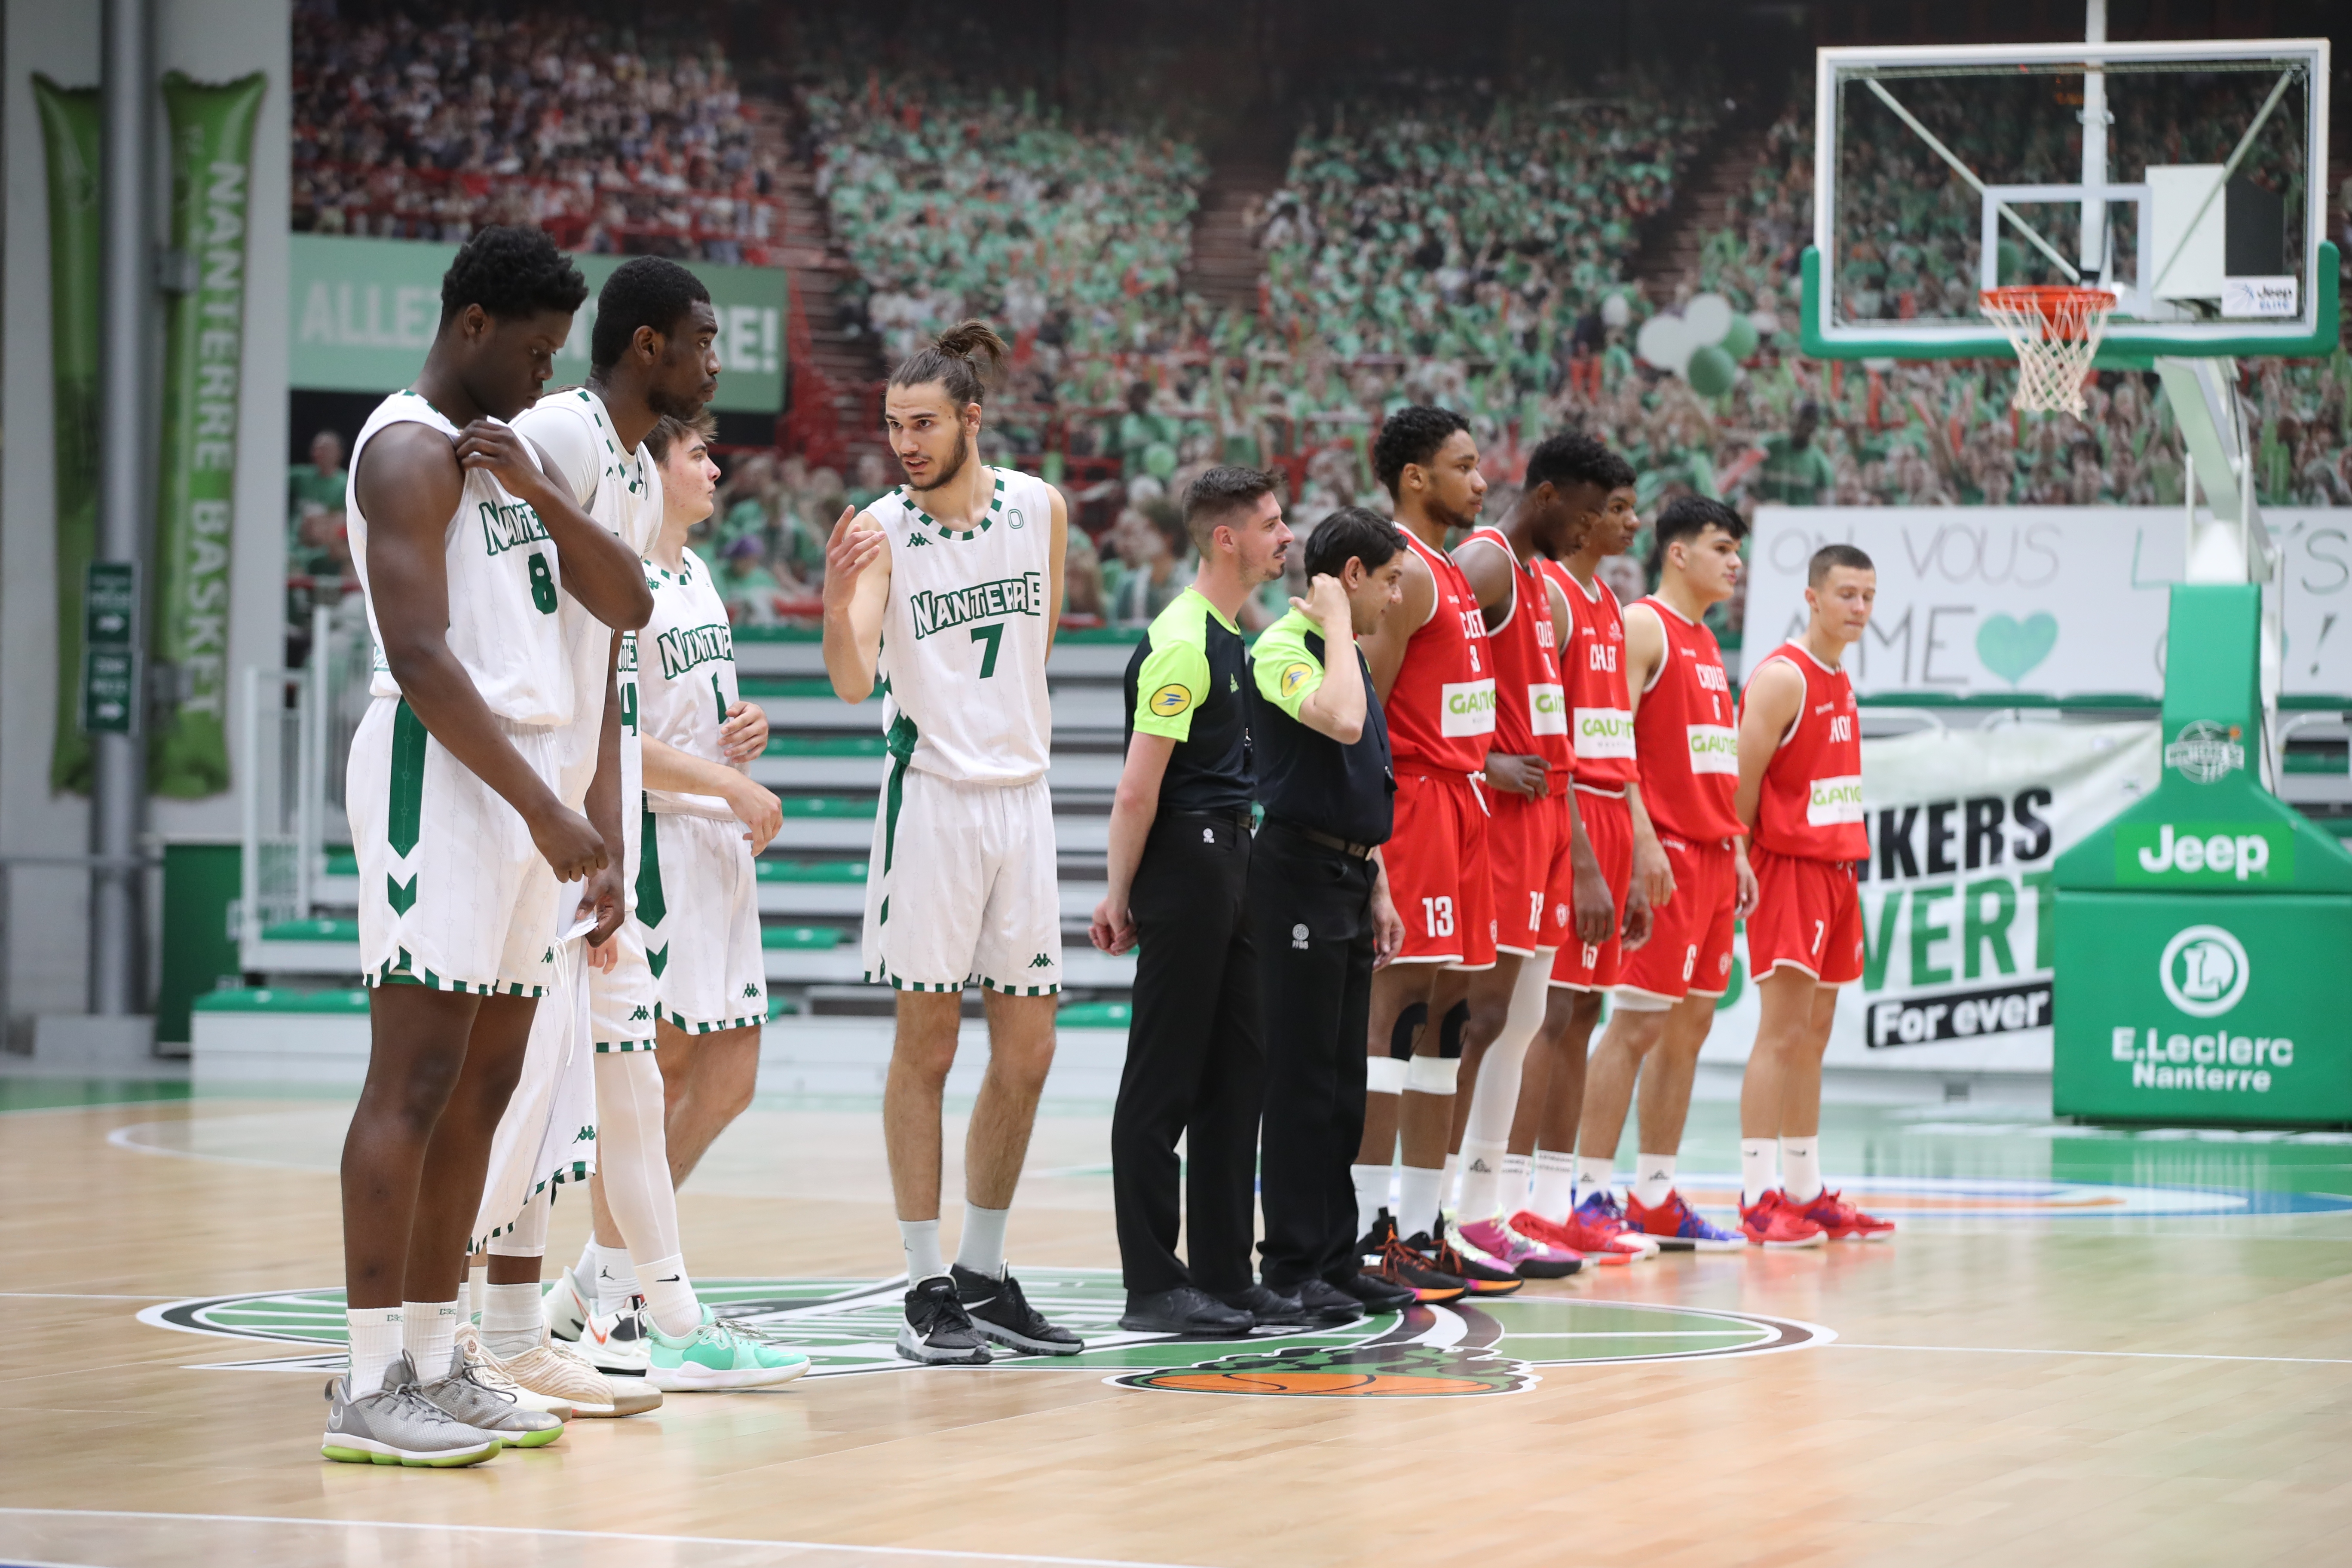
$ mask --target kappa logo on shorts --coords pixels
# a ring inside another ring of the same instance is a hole
[[[756,999],[760,994],[757,985],[748,982],[744,986],[742,994],[745,999]]]
[[[631,1022],[643,1022],[650,1020],[650,1014],[647,1007],[641,1004],[634,1008],[629,1018]]]
[[[1047,953],[1041,952],[1034,956],[1026,967],[1051,969],[1054,965],[1053,961]]]

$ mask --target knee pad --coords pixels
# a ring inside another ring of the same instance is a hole
[[[1412,1091],[1433,1095],[1449,1096],[1454,1093],[1460,1064],[1458,1041],[1453,1057],[1414,1056],[1407,1066],[1405,1088]]]
[[[1392,1030],[1390,1045],[1391,1058],[1402,1062],[1411,1059],[1414,1035],[1426,1024],[1429,1005],[1424,1002],[1416,1002],[1409,1005],[1400,1012]]]
[[[1368,1059],[1366,1087],[1369,1093],[1400,1094],[1406,1089],[1409,1074],[1409,1061],[1391,1057]]]
[[[1456,1061],[1463,1054],[1463,1036],[1471,1014],[1469,1003],[1465,999],[1455,1004],[1444,1017],[1440,1027],[1438,1058],[1450,1062]]]
[[[1609,1005],[1615,1011],[1628,1013],[1665,1013],[1675,1005],[1675,999],[1633,988],[1620,986],[1612,988],[1608,994]]]

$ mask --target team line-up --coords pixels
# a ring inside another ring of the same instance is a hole
[[[1864,943],[1853,864],[1865,858],[1857,710],[1841,657],[1868,625],[1875,576],[1861,551],[1832,544],[1811,562],[1806,629],[1759,661],[1737,699],[1704,615],[1735,590],[1745,523],[1720,502],[1683,496],[1653,519],[1654,594],[1622,607],[1597,572],[1640,531],[1633,468],[1597,440],[1568,432],[1538,444],[1507,513],[1483,524],[1486,486],[1466,420],[1426,405],[1391,415],[1372,453],[1395,517],[1344,507],[1296,540],[1272,474],[1212,468],[1182,497],[1198,575],[1151,623],[1125,671],[1126,742],[1092,942],[1136,956],[1131,1032],[1109,1135],[1127,1331],[1214,1340],[1337,1323],[1686,1250],[1799,1247],[1892,1234],[1824,1184],[1818,1149],[1822,1058],[1839,987],[1860,978]],[[685,1260],[675,1190],[751,1096],[767,1004],[753,860],[781,828],[781,803],[743,771],[768,741],[764,713],[740,697],[724,607],[686,537],[712,510],[716,313],[692,274],[659,258],[625,262],[600,290],[586,384],[545,388],[587,286],[539,230],[490,226],[463,246],[444,279],[441,324],[415,384],[381,404],[352,447],[350,532],[376,660],[347,776],[373,1042],[341,1163],[350,1369],[328,1384],[328,1458],[442,1468],[556,1442],[569,1418],[635,1415],[673,1393],[772,1387],[805,1373],[806,1356],[700,1301]],[[967,321],[897,366],[884,412],[904,484],[835,525],[824,579],[824,664],[837,696],[880,702],[887,753],[866,881],[863,968],[898,994],[882,1122],[908,1279],[897,1353],[938,1365],[1085,1349],[1029,1303],[1004,1259],[1008,1217],[1053,1047],[1063,971],[1045,670],[1059,618],[1069,511],[1054,486],[976,456],[1001,339]],[[1740,920],[1763,1005],[1740,1097],[1742,1193],[1736,1229],[1709,1222],[1674,1186],[1696,1062],[1729,977]],[[991,1051],[965,1136],[963,1221],[951,1260],[940,1235],[943,1090],[971,985],[982,990]],[[585,1177],[593,1234],[576,1264],[542,1281],[554,1194]],[[1251,643],[1236,617],[1298,548],[1309,589]],[[1611,1170],[1639,1085],[1637,1177],[1621,1195]]]

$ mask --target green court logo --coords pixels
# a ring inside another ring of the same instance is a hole
[[[1536,1383],[1526,1363],[1484,1352],[1411,1343],[1244,1352],[1183,1366],[1110,1379],[1117,1386],[1172,1392],[1316,1398],[1444,1397],[1516,1393]]]
[[[2160,958],[2159,981],[2166,996],[2180,1012],[2200,1018],[2218,1017],[2230,1012],[2244,995],[2250,981],[2250,963],[2244,948],[2231,932],[2216,925],[2195,925],[2181,930],[2167,944]]]

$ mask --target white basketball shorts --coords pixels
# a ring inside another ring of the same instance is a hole
[[[358,920],[362,975],[366,984],[418,984],[440,990],[538,996],[546,987],[557,925],[557,882],[518,812],[436,742],[403,699],[378,696],[360,721],[350,756],[345,796],[359,869]],[[509,742],[551,790],[559,784],[559,729],[499,723]]]
[[[596,1052],[651,1051],[656,1047],[656,993],[646,960],[644,932],[635,916],[624,920],[608,944],[616,950],[616,962],[609,973],[590,967],[588,984],[592,1038]]]
[[[659,1016],[688,1034],[701,1034],[765,1024],[768,1005],[753,859],[740,823],[687,815],[649,814],[643,836],[637,911]]]
[[[1053,995],[1062,988],[1062,952],[1057,864],[1050,792],[1044,778],[1012,786],[958,783],[894,762],[877,821],[862,934],[865,978],[905,991],[948,992],[973,983],[1008,995]]]

